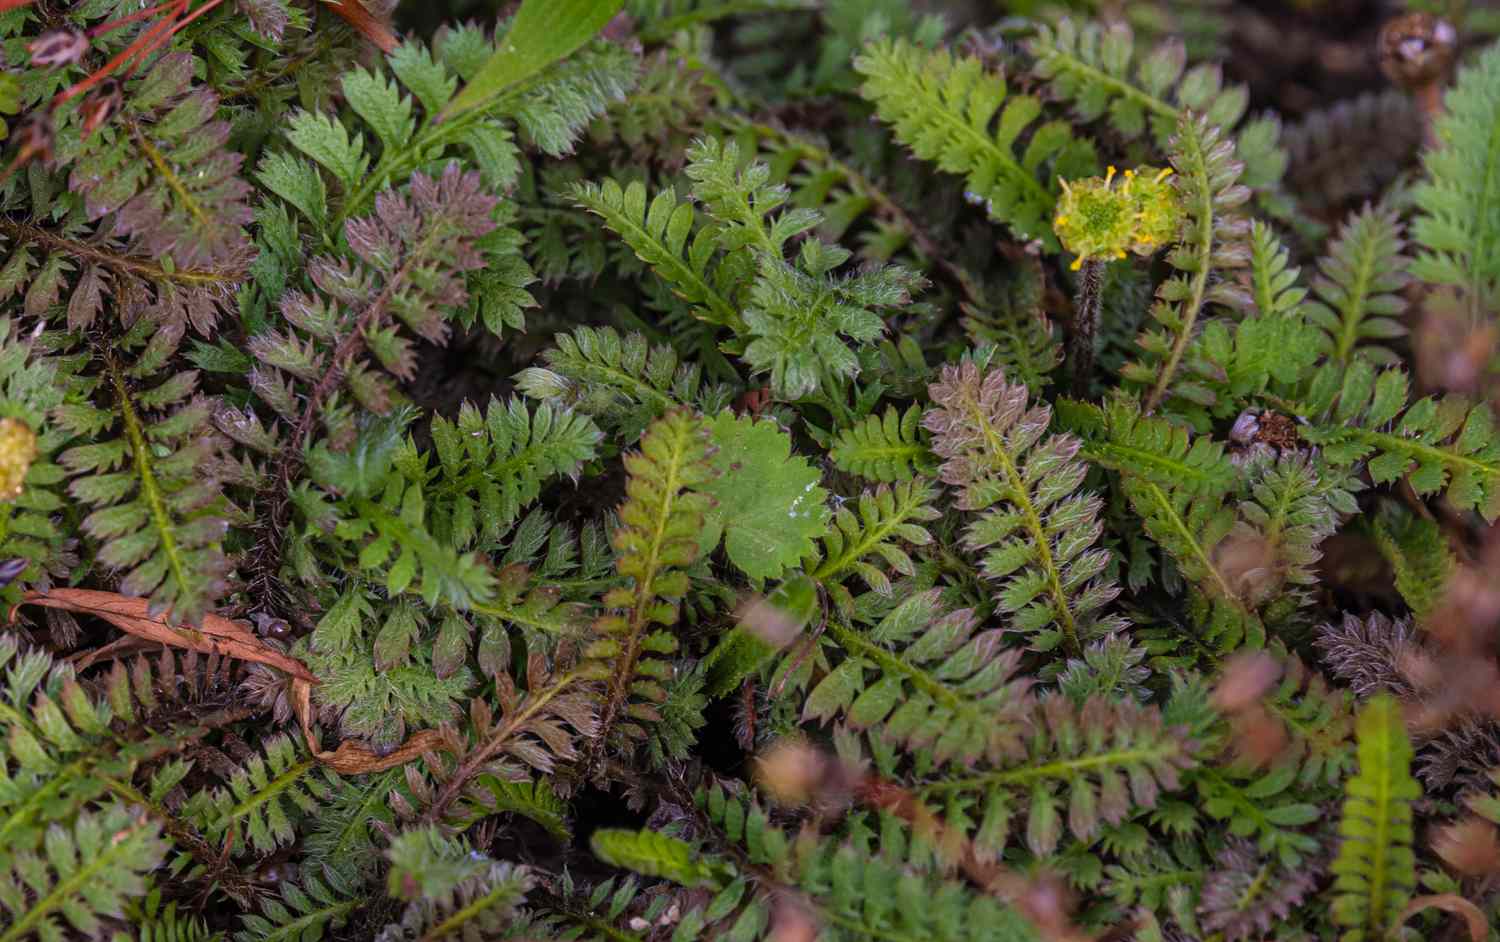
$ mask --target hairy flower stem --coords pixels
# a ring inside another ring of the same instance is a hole
[[[1100,258],[1089,258],[1084,261],[1080,272],[1068,356],[1068,365],[1072,380],[1072,394],[1078,398],[1087,398],[1095,356],[1096,337],[1100,318],[1105,261]]]

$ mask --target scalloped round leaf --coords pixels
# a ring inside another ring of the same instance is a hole
[[[728,559],[751,579],[777,578],[814,549],[814,541],[827,534],[830,513],[826,505],[827,492],[819,486],[820,473],[803,458],[791,456],[791,439],[774,421],[739,418],[727,410],[709,421],[710,436],[717,449],[711,460],[719,475],[699,488],[717,500],[717,506],[706,515],[706,530],[702,544],[707,552],[717,545],[721,531]]]

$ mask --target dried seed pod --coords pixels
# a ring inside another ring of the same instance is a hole
[[[47,31],[27,44],[27,49],[31,58],[31,64],[36,67],[59,67],[77,62],[90,49],[90,40],[83,32],[73,29],[66,28]]]
[[[51,161],[55,136],[50,116],[43,111],[37,110],[28,115],[18,124],[14,137],[17,143],[16,155],[10,166],[12,170],[26,165],[34,160]]]
[[[1411,91],[1441,80],[1447,75],[1453,63],[1457,48],[1457,31],[1451,22],[1428,13],[1416,12],[1398,17],[1386,23],[1378,38],[1378,56],[1381,69],[1391,81]]]
[[[82,133],[85,138],[109,120],[120,108],[123,102],[122,84],[116,79],[112,77],[101,81],[82,103],[81,112],[83,116]]]

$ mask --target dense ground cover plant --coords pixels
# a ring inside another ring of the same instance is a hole
[[[0,0],[0,602],[0,939],[751,939],[1006,940],[1489,939],[1500,934],[1500,588],[1500,356],[1500,14],[1480,2],[1341,0],[928,3],[869,0],[550,0],[395,9],[357,0]]]

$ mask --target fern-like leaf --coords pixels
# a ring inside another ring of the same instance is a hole
[[[438,458],[438,477],[428,489],[433,533],[456,547],[469,547],[478,537],[491,544],[507,531],[524,507],[536,500],[544,482],[557,475],[576,478],[583,464],[593,459],[602,433],[587,416],[553,408],[544,402],[531,411],[518,397],[504,404],[492,399],[484,412],[465,402],[455,422],[437,416],[431,424],[432,442]]]
[[[899,744],[925,764],[940,768],[953,763],[968,765],[981,760],[994,766],[1019,754],[1030,717],[1029,681],[1014,676],[1020,661],[1020,649],[1003,649],[1000,630],[981,630],[972,610],[944,613],[936,589],[904,600],[867,633],[835,618],[827,632],[843,651],[846,658],[808,693],[802,712],[803,719],[825,720],[842,713],[850,729],[876,729],[885,741]]]
[[[1422,212],[1413,224],[1413,235],[1421,250],[1410,271],[1425,281],[1464,288],[1473,310],[1486,310],[1500,288],[1500,190],[1494,181],[1500,173],[1500,47],[1491,46],[1471,65],[1462,70],[1455,86],[1445,97],[1445,108],[1436,121],[1437,148],[1424,152],[1423,161],[1428,176],[1412,194]]]
[[[281,881],[277,897],[266,896],[262,899],[258,912],[246,912],[239,917],[244,928],[235,934],[235,942],[308,942],[322,938],[327,931],[344,925],[365,900],[359,894],[359,887],[351,881],[335,875],[318,876],[305,868],[299,878]]]
[[[84,812],[69,824],[55,823],[48,828],[45,857],[27,849],[0,865],[0,912],[6,913],[6,927],[0,930],[0,942],[17,942],[34,937],[50,942],[67,937],[65,925],[86,936],[98,935],[102,928],[101,917],[121,915],[125,900],[145,895],[147,874],[161,863],[168,845],[159,836],[160,824],[117,802],[96,813]]]
[[[717,231],[704,227],[693,233],[695,214],[690,203],[679,203],[671,189],[662,190],[648,205],[646,190],[640,182],[633,182],[623,187],[611,179],[599,184],[578,185],[571,193],[580,206],[601,217],[609,228],[621,236],[636,255],[666,281],[681,299],[693,306],[697,316],[721,326],[743,326],[734,297],[749,273],[743,264],[723,263],[712,265],[718,250]]]
[[[650,422],[675,406],[699,402],[702,385],[702,369],[697,363],[683,362],[676,350],[666,344],[654,346],[640,333],[622,334],[611,327],[584,327],[554,337],[555,346],[543,354],[546,367],[529,367],[515,376],[518,388],[529,397],[571,407],[596,418],[608,428],[617,429],[626,441],[634,440]],[[716,411],[726,397],[701,401],[705,410]]]
[[[231,835],[230,843],[237,849],[267,854],[288,843],[295,837],[295,820],[312,813],[333,794],[336,778],[302,750],[294,737],[283,735],[269,740],[263,748],[264,756],[252,756],[229,780],[226,787],[197,793],[182,808],[184,818],[194,823],[204,835],[212,839],[221,839]]]
[[[243,157],[226,147],[231,124],[216,119],[220,101],[214,93],[193,83],[194,61],[189,54],[175,53],[162,57],[128,93],[124,111],[111,124],[85,139],[70,179],[71,188],[84,195],[90,218],[110,217],[112,232],[128,238],[135,251],[148,258],[169,255],[180,269],[195,269],[250,253],[250,244],[243,228],[253,218],[248,202],[251,187],[237,175]]]
[[[1168,256],[1169,263],[1181,273],[1162,282],[1151,314],[1161,327],[1145,332],[1139,342],[1145,354],[1141,361],[1126,366],[1121,375],[1146,387],[1145,412],[1153,412],[1169,395],[1194,399],[1192,384],[1176,382],[1179,369],[1206,304],[1217,303],[1237,310],[1246,306],[1249,300],[1228,283],[1211,284],[1213,271],[1242,267],[1249,259],[1243,243],[1248,224],[1233,214],[1249,198],[1250,190],[1239,182],[1244,166],[1235,156],[1235,147],[1222,131],[1201,118],[1186,115],[1180,120],[1171,148],[1171,160],[1179,178],[1178,187],[1186,212],[1182,241]]]
[[[1434,520],[1406,512],[1393,504],[1382,507],[1373,524],[1372,533],[1376,546],[1394,570],[1396,588],[1419,621],[1426,618],[1443,601],[1449,580],[1457,569],[1457,563],[1441,529]]]
[[[620,522],[611,539],[617,552],[616,568],[628,583],[607,593],[603,602],[610,611],[595,622],[597,638],[586,655],[599,663],[607,680],[602,702],[595,755],[600,756],[605,743],[639,740],[660,716],[657,706],[668,696],[664,684],[672,668],[661,656],[675,652],[678,642],[669,629],[678,621],[680,600],[688,593],[689,581],[685,570],[702,554],[707,515],[714,501],[698,490],[716,474],[708,460],[712,449],[703,420],[688,410],[676,409],[655,422],[642,439],[640,451],[626,455],[627,499],[619,510]]]
[[[1329,254],[1319,261],[1319,273],[1312,285],[1318,299],[1307,306],[1307,317],[1326,335],[1319,350],[1338,363],[1346,364],[1356,355],[1385,365],[1398,361],[1395,353],[1378,343],[1404,336],[1407,330],[1399,321],[1407,306],[1400,294],[1407,281],[1401,226],[1394,209],[1368,207],[1348,219],[1329,248]]]
[[[974,809],[975,848],[997,855],[1007,846],[1013,817],[1025,817],[1025,843],[1034,854],[1047,856],[1056,850],[1065,828],[1083,842],[1093,840],[1104,823],[1119,824],[1133,809],[1154,807],[1161,791],[1179,788],[1179,774],[1195,765],[1197,745],[1180,730],[1165,725],[1157,709],[1094,699],[1078,709],[1065,697],[1052,697],[1041,703],[1024,743],[1024,762],[999,768],[937,778],[917,789],[925,799],[950,802],[965,795]]]
[[[1405,476],[1418,495],[1442,493],[1457,507],[1476,510],[1489,521],[1500,517],[1500,434],[1490,407],[1454,394],[1440,398],[1425,397],[1409,405],[1408,376],[1398,369],[1377,370],[1366,361],[1357,360],[1345,370],[1325,366],[1312,378],[1305,398],[1308,413],[1317,420],[1300,431],[1304,438],[1322,447],[1324,460],[1337,467],[1363,462],[1375,484],[1387,483]]]
[[[1074,138],[1066,122],[1048,121],[1035,128],[1023,152],[1017,152],[1017,139],[1041,116],[1041,102],[1031,96],[1010,96],[1005,79],[987,71],[979,58],[954,56],[946,50],[924,50],[905,41],[882,39],[871,44],[855,61],[855,69],[866,78],[860,94],[875,104],[879,118],[891,125],[897,138],[922,159],[934,161],[942,171],[964,175],[970,198],[984,206],[991,217],[1007,224],[1020,240],[1040,239],[1053,251],[1058,245],[1048,223],[1057,198],[1057,177],[1071,179],[1091,176],[1097,168],[1091,143]]]
[[[1368,701],[1357,718],[1359,772],[1347,783],[1340,828],[1343,841],[1331,869],[1335,874],[1333,920],[1344,928],[1342,942],[1364,942],[1384,938],[1395,926],[1416,885],[1411,802],[1421,797],[1421,787],[1409,774],[1413,753],[1405,730],[1400,707],[1392,697],[1383,694]]]
[[[410,901],[398,920],[388,925],[376,936],[377,942],[397,942],[452,937],[474,942],[503,933],[534,882],[527,868],[492,860],[428,826],[403,832],[393,841],[387,855],[392,864],[386,880],[393,895]]]
[[[226,442],[210,426],[213,404],[197,392],[199,373],[188,370],[146,387],[111,359],[106,365],[110,407],[106,409],[83,403],[56,413],[64,427],[95,440],[63,451],[58,460],[75,478],[68,488],[73,499],[95,508],[84,521],[84,530],[100,542],[99,561],[125,573],[119,589],[125,594],[148,597],[152,613],[167,613],[174,620],[196,621],[226,589],[230,564],[220,544],[234,510],[225,498],[218,476]],[[149,372],[153,365],[147,356],[132,367],[131,373]]]
[[[1109,561],[1109,551],[1094,547],[1102,531],[1099,498],[1078,492],[1088,467],[1075,459],[1082,442],[1070,436],[1043,437],[1052,413],[1047,404],[1030,405],[1025,386],[1008,384],[1002,369],[983,375],[973,363],[946,368],[929,392],[935,407],[924,416],[924,425],[933,435],[933,449],[943,460],[941,479],[960,490],[959,508],[980,514],[968,530],[967,545],[981,551],[984,573],[1002,584],[999,606],[1041,651],[1061,646],[1072,655],[1081,653],[1083,644],[1124,627],[1124,619],[1102,612],[1120,591],[1101,577]]]
[[[892,406],[882,415],[873,414],[839,432],[832,443],[829,453],[831,459],[839,469],[871,480],[888,482],[909,481],[916,473],[932,471],[929,449],[919,437],[921,409],[914,405],[901,414]]]
[[[1059,97],[1072,103],[1083,121],[1093,121],[1107,115],[1112,129],[1128,137],[1138,137],[1149,129],[1158,146],[1165,146],[1175,131],[1183,111],[1202,115],[1211,125],[1230,130],[1241,120],[1249,103],[1249,91],[1242,85],[1224,87],[1220,66],[1204,64],[1185,71],[1187,55],[1181,40],[1169,39],[1150,50],[1137,49],[1131,29],[1122,23],[1105,26],[1063,18],[1054,25],[1042,24],[1027,48],[1036,59],[1035,70]]]
[[[844,584],[850,577],[857,576],[878,593],[889,597],[892,591],[889,570],[908,576],[915,572],[915,564],[902,545],[926,546],[934,539],[924,525],[942,516],[931,504],[936,495],[930,482],[919,477],[909,482],[892,486],[884,485],[862,493],[856,503],[857,513],[846,506],[839,506],[834,515],[832,528],[819,547],[804,560],[804,569],[830,593],[841,608],[851,607],[854,599]]]

